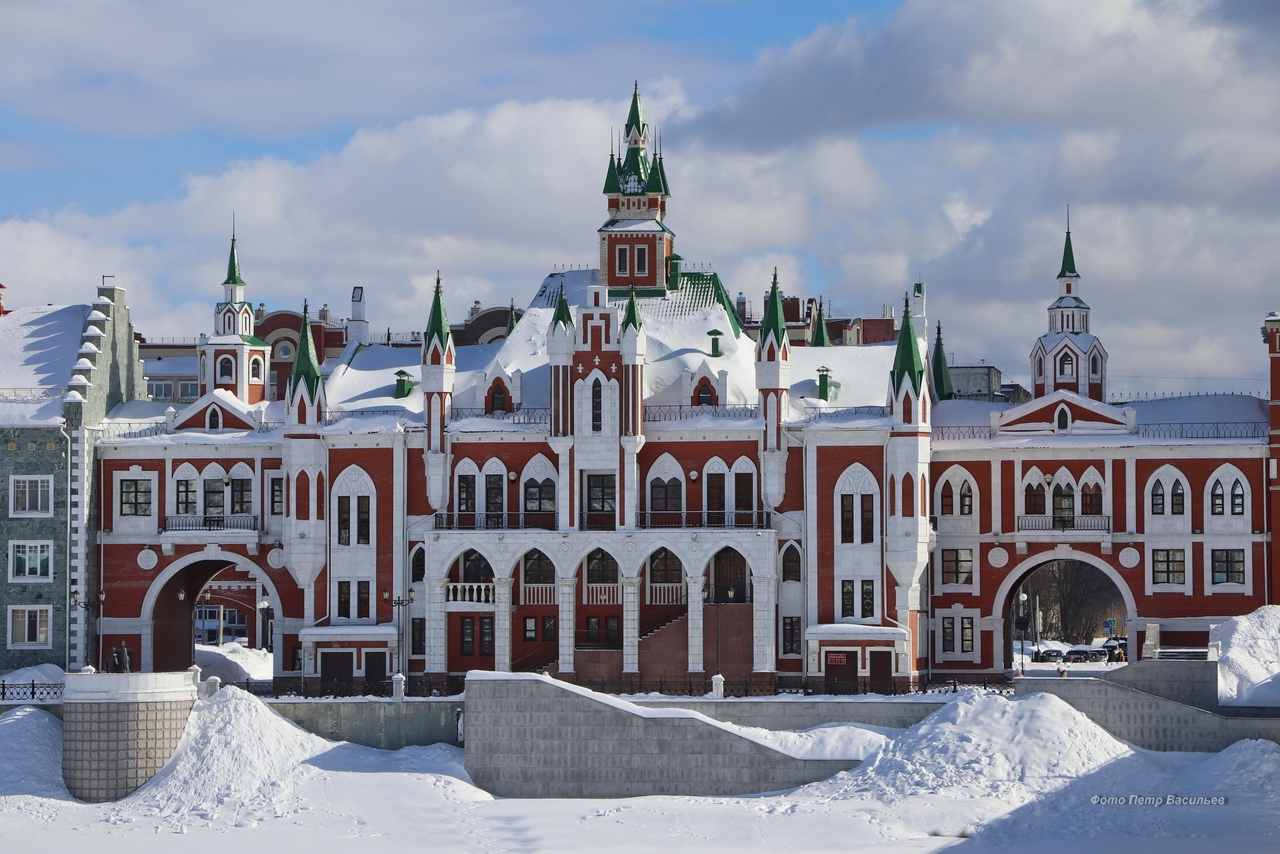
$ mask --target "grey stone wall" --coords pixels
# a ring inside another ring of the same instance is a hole
[[[312,733],[329,739],[347,741],[373,748],[397,750],[407,746],[443,743],[461,746],[458,736],[458,715],[462,712],[463,702],[450,698],[425,698],[400,701],[352,700],[328,700],[320,702],[307,702],[283,700],[266,700],[273,710]]]
[[[693,716],[648,718],[583,689],[528,674],[514,674],[504,678],[468,679],[465,693],[466,769],[476,784],[496,795],[506,797],[628,797],[660,794],[720,796],[782,790],[829,777],[860,764],[852,760],[801,760],[775,751]]]
[[[802,701],[762,700],[728,698],[719,700],[690,699],[636,700],[635,705],[650,708],[680,708],[699,712],[709,717],[743,726],[758,727],[771,730],[802,730],[826,724],[845,722],[887,727],[908,728],[944,706],[944,702],[847,700]]]
[[[1218,700],[1217,661],[1186,661],[1153,659],[1138,661],[1106,672],[1102,678],[1110,682],[1180,703],[1209,711],[1217,710]]]
[[[1220,751],[1241,739],[1265,739],[1280,742],[1280,719],[1228,718],[1106,680],[1093,678],[1047,678],[1026,677],[1015,680],[1015,691],[1018,696],[1039,692],[1051,693],[1064,700],[1111,734],[1142,748],[1161,751]]]

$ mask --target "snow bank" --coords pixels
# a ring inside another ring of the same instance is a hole
[[[813,785],[838,798],[869,794],[890,803],[907,796],[939,793],[966,798],[992,797],[1015,805],[1065,786],[1071,779],[1088,774],[1117,759],[1134,754],[1132,748],[1120,742],[1056,696],[1041,693],[1021,698],[975,693],[959,698],[902,733],[856,770]]]
[[[1211,630],[1210,641],[1221,644],[1218,668],[1219,702],[1223,705],[1264,706],[1280,706],[1280,606],[1263,606],[1252,613],[1231,619]]]
[[[58,665],[48,664],[40,664],[35,666],[18,669],[0,676],[0,680],[11,684],[36,682],[45,684],[65,682],[65,673]]]
[[[62,723],[50,713],[33,707],[23,707],[0,715],[0,755],[4,761],[4,773],[0,774],[0,797],[24,795],[67,800],[72,799],[62,779]]]
[[[250,649],[238,643],[227,643],[221,646],[196,644],[195,649],[195,662],[201,669],[201,678],[206,679],[215,676],[224,682],[242,682],[246,680],[271,680],[274,674],[272,653],[262,650]]]

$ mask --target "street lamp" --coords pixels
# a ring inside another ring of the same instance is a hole
[[[415,598],[415,594],[414,589],[410,586],[407,598],[392,598],[391,594],[388,588],[383,588],[382,593],[383,602],[388,604],[397,609],[406,607],[412,604]],[[403,638],[399,638],[400,641],[399,645],[398,658],[404,659],[405,645],[403,642]],[[408,669],[407,664],[403,664],[398,668],[400,672]],[[403,623],[397,620],[399,626],[403,627]],[[398,632],[398,637],[402,633]]]
[[[269,601],[264,599],[257,603],[257,608],[261,618],[260,643],[260,647],[269,652],[273,652],[273,637],[272,633],[274,616],[274,612]]]
[[[1019,658],[1021,659],[1018,669],[1018,675],[1025,675],[1026,655],[1025,647],[1027,630],[1029,626],[1030,619],[1026,611],[1028,596],[1026,592],[1019,592],[1017,598],[1019,612],[1015,619],[1015,626],[1021,635],[1020,650]]]
[[[71,603],[73,608],[77,608],[85,611],[86,613],[98,610],[105,600],[105,590],[99,590],[96,603],[90,600],[81,601],[81,595],[77,588],[71,591]]]

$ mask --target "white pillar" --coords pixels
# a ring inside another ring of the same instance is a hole
[[[704,671],[703,652],[703,620],[704,614],[703,593],[705,578],[700,575],[696,577],[686,576],[688,627],[688,671],[692,673],[700,673]]]
[[[509,672],[511,668],[511,647],[512,595],[513,577],[495,577],[495,670],[501,672]]]
[[[556,578],[557,599],[559,608],[558,630],[559,634],[559,651],[558,670],[561,674],[574,672],[575,630],[577,576],[570,578]]]
[[[638,673],[639,613],[639,605],[640,577],[625,577],[621,578],[622,590],[623,618],[622,630],[623,634],[623,650],[622,673]]]
[[[427,673],[447,673],[447,615],[445,605],[446,579],[436,578],[427,578],[424,582],[424,606],[426,625],[426,659],[425,668]]]
[[[773,672],[776,668],[776,642],[777,634],[776,617],[777,577],[773,575],[763,576],[753,576],[753,672]]]

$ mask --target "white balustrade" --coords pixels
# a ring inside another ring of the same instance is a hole
[[[523,584],[521,588],[521,605],[553,605],[557,604],[555,584]]]
[[[616,584],[585,584],[584,605],[620,605],[620,586]]]
[[[495,585],[491,583],[465,583],[449,583],[446,588],[446,602],[453,603],[468,603],[491,604],[495,603]]]
[[[675,605],[684,604],[686,600],[684,583],[655,583],[649,585],[649,605]]]

